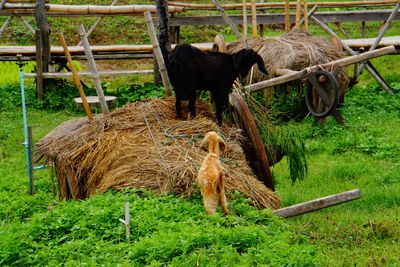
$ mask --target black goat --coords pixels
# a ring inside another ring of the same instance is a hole
[[[176,97],[176,110],[178,117],[181,117],[181,100],[189,100],[189,109],[190,113],[194,118],[196,115],[195,103],[198,90],[210,90],[216,106],[216,115],[218,123],[222,124],[222,112],[227,103],[231,87],[236,78],[244,78],[247,74],[252,66],[257,63],[260,70],[267,74],[264,65],[263,59],[254,51],[250,49],[243,49],[234,54],[228,54],[216,52],[204,52],[188,44],[184,44],[176,46],[170,57],[167,67],[170,81],[173,86]]]

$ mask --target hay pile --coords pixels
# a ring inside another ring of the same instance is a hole
[[[44,157],[54,162],[58,180],[59,193],[61,198],[86,198],[93,194],[105,192],[110,189],[135,188],[144,188],[156,193],[172,193],[176,195],[188,197],[199,192],[195,182],[198,169],[207,153],[200,148],[200,143],[205,133],[211,130],[218,132],[225,140],[227,144],[227,150],[222,154],[224,161],[233,160],[223,165],[226,176],[226,190],[228,195],[236,189],[252,200],[254,205],[259,208],[278,208],[279,200],[274,193],[257,180],[247,163],[240,142],[244,140],[240,129],[226,125],[220,129],[214,122],[213,115],[207,102],[197,101],[198,116],[191,120],[184,121],[176,119],[174,103],[175,98],[164,98],[132,103],[109,114],[96,116],[93,122],[89,123],[85,117],[63,123],[42,139],[36,145],[38,158]],[[187,109],[183,114],[187,114]]]
[[[252,80],[253,83],[263,81],[269,79],[274,78],[276,69],[288,69],[298,71],[311,66],[325,63],[342,58],[344,55],[336,46],[326,39],[311,35],[304,31],[293,31],[278,37],[255,38],[247,40],[247,46],[257,52],[263,59],[269,75],[262,74],[256,66]],[[349,84],[350,79],[346,73],[344,68],[339,68],[338,82],[340,89],[340,99],[342,99],[345,91]],[[234,53],[246,47],[246,43],[242,40],[230,43],[227,47],[229,53]],[[290,84],[298,88],[302,87],[298,81]]]

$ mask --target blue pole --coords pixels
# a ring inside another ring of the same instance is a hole
[[[22,65],[20,65],[20,81],[21,87],[22,107],[23,117],[24,135],[25,139],[24,144],[26,148],[27,167],[29,186],[29,188],[32,188],[31,181],[31,167],[30,169],[31,163],[30,150],[28,140],[28,129],[27,118],[26,109],[25,96],[24,77],[24,73],[22,67]]]

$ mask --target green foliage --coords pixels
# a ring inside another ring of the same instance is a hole
[[[0,61],[0,74],[1,72],[0,79],[0,85],[6,83],[16,83],[20,81],[20,76],[19,67],[16,63],[18,62],[12,61]],[[23,66],[23,69],[24,73],[28,73],[33,71],[35,67],[36,63],[34,62],[27,62],[25,66]]]
[[[315,249],[309,245],[306,236],[292,233],[284,222],[267,211],[259,211],[251,207],[240,198],[230,204],[233,211],[238,209],[241,213],[226,217],[205,215],[200,198],[186,200],[172,196],[155,196],[148,192],[131,190],[123,193],[111,192],[100,195],[96,195],[85,201],[59,201],[52,209],[38,212],[24,222],[0,228],[0,265],[57,265],[61,263],[71,265],[76,263],[85,264],[99,264],[162,265],[166,264],[177,265],[248,265],[259,264],[290,265],[297,264],[310,266],[315,265]],[[123,204],[129,200],[131,209],[131,243],[125,241],[124,226],[117,220],[124,215]]]
[[[162,87],[156,87],[153,83],[147,82],[142,85],[136,84],[129,85],[122,87],[115,91],[109,93],[118,97],[118,101],[119,105],[124,105],[130,102],[134,102],[142,100],[148,98],[154,98],[161,97],[165,96],[165,89]]]

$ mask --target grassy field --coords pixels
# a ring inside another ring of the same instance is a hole
[[[155,196],[148,192],[127,191],[105,193],[84,201],[68,201],[58,200],[50,169],[35,170],[35,196],[28,195],[28,186],[21,109],[18,105],[19,90],[17,85],[8,100],[1,93],[0,119],[0,266],[108,265],[137,266],[149,265],[194,266],[251,266],[255,265],[278,266],[400,266],[400,147],[398,141],[400,137],[400,97],[389,95],[375,83],[365,70],[358,84],[347,93],[342,111],[346,124],[342,127],[330,118],[325,126],[314,126],[311,117],[296,123],[308,152],[308,175],[303,181],[292,184],[287,161],[283,160],[272,168],[278,194],[282,200],[282,207],[357,188],[362,191],[362,199],[286,220],[273,216],[270,210],[258,211],[240,197],[228,204],[234,214],[226,218],[218,215],[211,217],[205,215],[199,195],[187,200],[168,196]],[[91,40],[96,43],[149,43],[148,38],[135,18],[108,18]],[[41,110],[29,107],[28,120],[33,127],[33,142],[37,141],[61,123],[81,115],[67,110],[55,111]],[[387,78],[396,93],[400,95],[399,56],[385,56],[372,61],[383,76]],[[225,27],[201,27],[202,34],[198,34],[198,29],[188,27],[182,30],[183,39],[190,42],[211,41],[216,33],[227,33],[227,41],[234,38]],[[75,30],[79,20],[51,19],[55,37],[61,28],[72,42],[77,42]],[[19,44],[28,44],[33,40],[14,24],[0,41],[9,44],[11,39]],[[123,218],[123,204],[126,200],[131,202],[131,242],[126,242],[124,228],[117,218]],[[0,82],[15,82],[18,76],[18,69],[11,70],[6,64],[0,64],[0,70],[7,71]],[[359,24],[342,24],[353,37],[360,37]],[[367,37],[375,36],[381,23],[367,23]],[[396,21],[386,35],[400,35],[400,23]],[[128,80],[110,80],[109,84],[128,82],[143,83],[137,77]],[[327,36],[313,25],[310,30],[316,35]],[[280,35],[282,31],[269,29],[267,35]],[[94,19],[86,19],[88,26]]]

